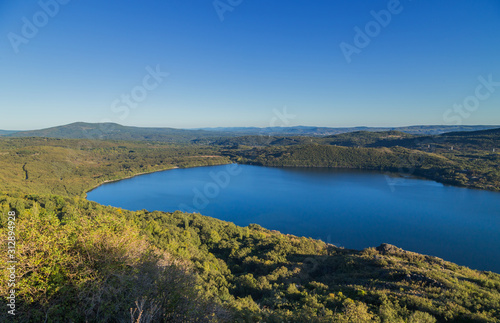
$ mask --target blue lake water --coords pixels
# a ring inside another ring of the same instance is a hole
[[[88,193],[89,200],[130,210],[142,209],[168,211],[180,210],[199,213],[244,226],[253,223],[285,233],[315,238],[347,248],[360,249],[385,243],[393,244],[404,249],[434,256],[476,269],[489,270],[500,273],[500,193],[446,186],[432,181],[409,178],[391,177],[385,174],[374,172],[317,168],[272,168],[233,164],[229,165],[170,170],[140,176],[103,185]]]

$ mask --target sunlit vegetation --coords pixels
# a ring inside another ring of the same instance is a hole
[[[342,147],[299,139],[299,143],[251,146],[187,145],[145,142],[31,138],[0,138],[0,236],[7,237],[7,213],[16,211],[17,262],[16,267],[16,319],[20,322],[100,322],[119,321],[146,322],[481,322],[500,322],[500,274],[473,270],[433,257],[412,253],[387,244],[359,251],[340,248],[321,241],[267,230],[255,224],[243,227],[197,214],[144,210],[135,212],[97,204],[84,199],[85,192],[103,182],[170,168],[221,164],[233,161],[273,166],[346,167],[398,172],[404,169],[428,178],[464,174],[456,182],[468,184],[470,173],[477,174],[498,165],[498,158],[481,148],[446,149],[446,141],[434,151],[425,151],[425,147]],[[1,297],[5,300],[8,294],[8,271],[2,270]],[[494,189],[498,174],[493,170],[490,178],[484,177],[484,184]],[[483,155],[483,164],[461,170]],[[12,319],[4,309],[0,314],[0,322]],[[6,268],[6,253],[2,253],[2,268]],[[368,134],[359,141],[372,142]],[[386,140],[408,140],[403,136]]]
[[[121,210],[104,208],[97,204],[76,198],[25,196],[9,196],[1,195],[0,200],[3,215],[13,209],[16,213],[17,250],[16,317],[19,322],[85,322],[130,321],[131,313],[137,317],[142,311],[142,317],[161,318],[178,322],[215,316],[223,317],[227,311],[221,308],[196,287],[197,275],[188,269],[188,264],[176,259],[166,252],[149,243],[134,223],[121,216]],[[1,236],[6,236],[6,216],[2,216]],[[7,311],[0,311],[0,321],[9,321]],[[4,298],[7,294],[7,284],[1,283],[0,292]],[[7,281],[8,271],[2,270],[2,283]],[[2,267],[6,265],[3,258]]]
[[[188,167],[224,164],[230,161],[226,158],[221,156],[213,148],[190,146],[183,146],[160,143],[150,143],[115,141],[36,138],[14,139],[0,139],[0,177],[2,184],[2,189],[10,191],[35,192],[68,195],[78,195],[106,181],[116,180],[142,173],[170,169],[176,167]]]
[[[339,248],[317,240],[286,235],[254,225],[244,227],[196,214],[139,211],[135,212],[100,205],[81,198],[37,195],[5,194],[0,196],[2,212],[2,237],[6,234],[6,212],[16,210],[18,239],[17,290],[18,317],[23,322],[58,321],[100,321],[130,319],[130,309],[156,321],[160,321],[267,322],[433,322],[437,321],[500,322],[500,274],[471,270],[440,259],[409,252],[387,245],[358,251]],[[5,297],[7,288],[3,283],[0,292]],[[6,271],[2,271],[4,282],[7,277]],[[0,318],[7,318],[4,310]]]

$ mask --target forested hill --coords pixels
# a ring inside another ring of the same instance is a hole
[[[491,149],[500,147],[500,128],[479,131],[451,132],[438,135],[415,135],[400,131],[393,130],[387,131],[358,131],[320,137],[306,136],[302,135],[298,136],[284,135],[249,135],[234,137],[218,137],[220,138],[209,137],[196,139],[191,142],[216,146],[234,147],[245,146],[255,147],[276,146],[285,146],[312,143],[333,145],[351,147],[392,147],[399,146],[413,149],[430,148],[437,148],[441,147],[448,148],[452,146],[459,147],[469,147],[477,149]]]
[[[198,138],[210,137],[222,134],[200,130],[188,130],[169,128],[149,128],[124,126],[114,123],[88,123],[79,122],[66,125],[39,130],[15,132],[7,135],[11,137],[39,137],[69,139],[89,139],[93,140],[97,139],[106,140],[151,141],[182,143],[186,143]]]
[[[418,176],[452,185],[500,191],[500,153],[496,152],[477,150],[439,148],[441,152],[412,149],[401,147],[381,147],[377,148],[365,147],[346,147],[327,145],[307,144],[299,145],[245,148],[241,148],[236,151],[227,150],[227,154],[238,162],[264,166],[285,167],[323,167],[369,169],[401,174]]]
[[[445,133],[440,136],[451,137],[476,137],[491,138],[495,138],[498,140],[500,137],[500,128],[494,128],[492,129],[483,130],[477,131],[471,131],[451,132]]]
[[[381,138],[378,140],[372,140],[374,141],[366,146],[380,146],[393,146],[397,145],[409,148],[416,148],[428,145],[426,146],[446,147],[451,148],[452,145],[456,148],[467,148],[479,150],[483,149],[490,150],[497,148],[500,148],[500,128],[486,130],[465,132],[451,132],[433,136],[418,136],[414,137],[406,136],[401,136],[398,138]]]
[[[348,133],[324,137],[323,140],[318,140],[317,143],[325,143],[352,147],[356,146],[367,147],[390,147],[399,146],[409,148],[418,148],[431,145],[451,147],[453,144],[456,148],[469,146],[476,149],[491,149],[500,147],[500,128],[496,128],[487,130],[473,131],[449,132],[437,135],[431,135],[419,136],[413,135],[399,131],[373,132],[364,131]]]

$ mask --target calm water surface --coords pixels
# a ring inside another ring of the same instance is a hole
[[[437,256],[475,269],[490,270],[500,273],[500,193],[446,186],[432,181],[409,178],[397,178],[374,172],[326,169],[271,168],[243,165],[226,165],[183,169],[177,169],[140,176],[117,182],[106,184],[88,193],[88,199],[103,204],[134,210],[146,209],[151,210],[196,212],[243,226],[253,223],[285,233],[315,238],[347,248],[360,249],[385,243],[390,243],[407,250]]]

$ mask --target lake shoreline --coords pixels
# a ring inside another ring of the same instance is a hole
[[[84,198],[87,198],[87,194],[92,191],[103,185],[137,177],[139,176],[146,175],[177,169],[183,169],[215,166],[235,164],[261,167],[278,168],[289,169],[293,168],[314,169],[327,169],[350,170],[356,170],[377,173],[394,178],[413,179],[432,181],[444,185],[444,186],[461,188],[500,193],[498,190],[472,186],[460,185],[453,183],[446,182],[433,178],[415,174],[402,174],[399,172],[369,168],[345,167],[315,166],[297,166],[293,165],[279,166],[260,165],[252,163],[240,163],[232,162],[234,163],[229,163],[213,165],[192,166],[182,167],[175,166],[171,168],[149,171],[151,172],[143,172],[112,180],[107,180],[96,185],[89,189],[84,191]]]
[[[278,165],[278,166],[253,163],[244,163],[240,165],[248,165],[265,167],[278,168],[301,168],[308,169],[306,168],[315,169],[315,168],[322,169],[337,169],[354,170],[371,171],[393,177],[408,178],[412,178],[432,181],[446,186],[462,188],[499,193],[500,193],[500,189],[493,186],[489,187],[476,186],[472,185],[465,185],[457,183],[453,183],[449,181],[434,177],[430,176],[426,176],[417,172],[409,174],[403,174],[399,171],[383,170],[375,168],[344,167],[320,166],[287,165]]]
[[[84,196],[84,198],[87,198],[87,194],[103,185],[118,182],[136,177],[138,177],[144,175],[148,175],[161,172],[177,169],[181,169],[198,168],[203,167],[220,166],[225,165],[236,164],[238,163],[220,163],[222,164],[211,165],[207,165],[187,166],[180,167],[178,166],[174,166],[170,168],[163,169],[150,171],[148,172],[143,172],[131,175],[121,178],[110,180],[106,180],[102,182],[83,192]],[[205,157],[213,157],[211,156],[202,156]],[[197,157],[199,156],[195,156],[193,157]]]
[[[103,185],[111,183],[118,182],[124,180],[129,179],[143,175],[153,174],[153,173],[171,170],[173,169],[177,169],[180,167],[174,166],[176,167],[161,170],[157,170],[149,172],[144,172],[135,174],[121,178],[112,180],[104,180],[106,181],[100,183],[89,189],[84,191],[84,193],[83,193],[86,199],[88,193],[94,190]]]
[[[493,241],[490,226],[497,222],[498,198],[491,192],[447,185],[431,180],[398,174],[394,177],[390,174],[376,170],[335,168],[329,167],[272,167],[238,164],[243,170],[237,174],[224,174],[227,163],[203,170],[206,166],[186,168],[185,172],[169,173],[122,184],[88,195],[90,201],[134,211],[142,209],[172,212],[179,210],[189,213],[197,213],[241,226],[255,223],[265,228],[300,237],[310,237],[358,251],[384,242],[396,245],[403,249],[452,261],[461,265],[484,270],[495,270],[484,264],[484,259],[476,259],[470,247],[458,238],[485,243]],[[489,258],[494,259],[500,244],[489,244]],[[455,223],[454,229],[450,228],[449,223]],[[478,208],[471,205],[483,205]]]

